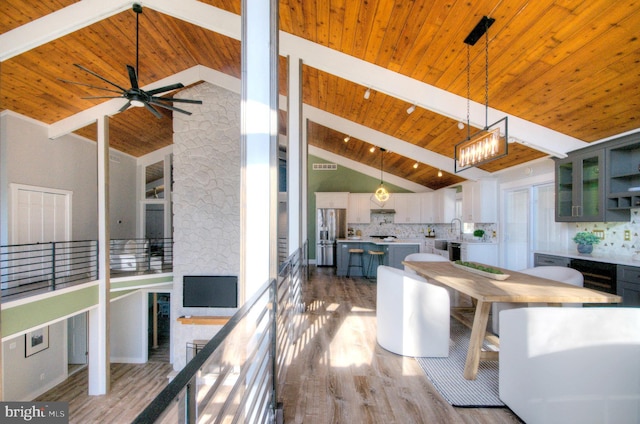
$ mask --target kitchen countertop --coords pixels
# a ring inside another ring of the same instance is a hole
[[[363,237],[359,239],[348,238],[346,239],[338,239],[337,242],[340,243],[369,243],[379,245],[420,245],[424,242],[420,239],[394,239],[394,241],[384,241],[383,239],[371,238],[367,237]]]
[[[633,260],[631,256],[611,255],[594,253],[590,254],[580,254],[576,252],[575,248],[573,249],[550,251],[544,251],[540,250],[534,251],[534,253],[545,254],[554,256],[558,256],[570,258],[580,259],[613,264],[624,265],[636,267],[640,267],[640,261]]]

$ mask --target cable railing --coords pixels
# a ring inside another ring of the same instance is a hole
[[[98,279],[98,243],[94,240],[84,240],[0,246],[0,289],[3,303],[25,297],[57,290]],[[110,267],[114,277],[129,273],[172,272],[173,246],[172,239],[127,239],[125,240],[110,240]]]
[[[304,275],[306,243],[304,248],[292,255],[281,265],[278,278],[264,283],[257,293],[242,306],[222,329],[205,346],[198,346],[197,353],[164,389],[133,422],[138,423],[267,423],[282,422],[282,407],[278,400],[278,394],[285,380],[287,359],[300,332],[298,317],[304,308],[301,297],[302,282]]]

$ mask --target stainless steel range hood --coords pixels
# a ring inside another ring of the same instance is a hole
[[[394,214],[396,213],[395,209],[371,209],[371,213],[374,214]]]

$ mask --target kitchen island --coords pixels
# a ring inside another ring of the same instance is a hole
[[[377,270],[377,259],[368,254],[368,251],[384,251],[383,264],[400,269],[404,268],[402,262],[406,256],[412,253],[418,253],[423,240],[409,239],[405,240],[401,239],[388,240],[364,237],[360,238],[337,239],[337,265],[336,276],[347,276],[349,257],[349,249],[354,248],[359,248],[364,250],[363,258],[364,266],[364,270],[357,268],[352,268],[350,275],[356,277],[360,277],[375,278]],[[372,258],[374,261],[369,275],[368,273],[369,265]],[[359,264],[359,258],[352,260]]]

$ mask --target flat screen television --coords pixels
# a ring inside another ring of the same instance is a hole
[[[183,276],[183,307],[204,307],[233,308],[237,308],[238,286],[238,281],[237,276]]]

